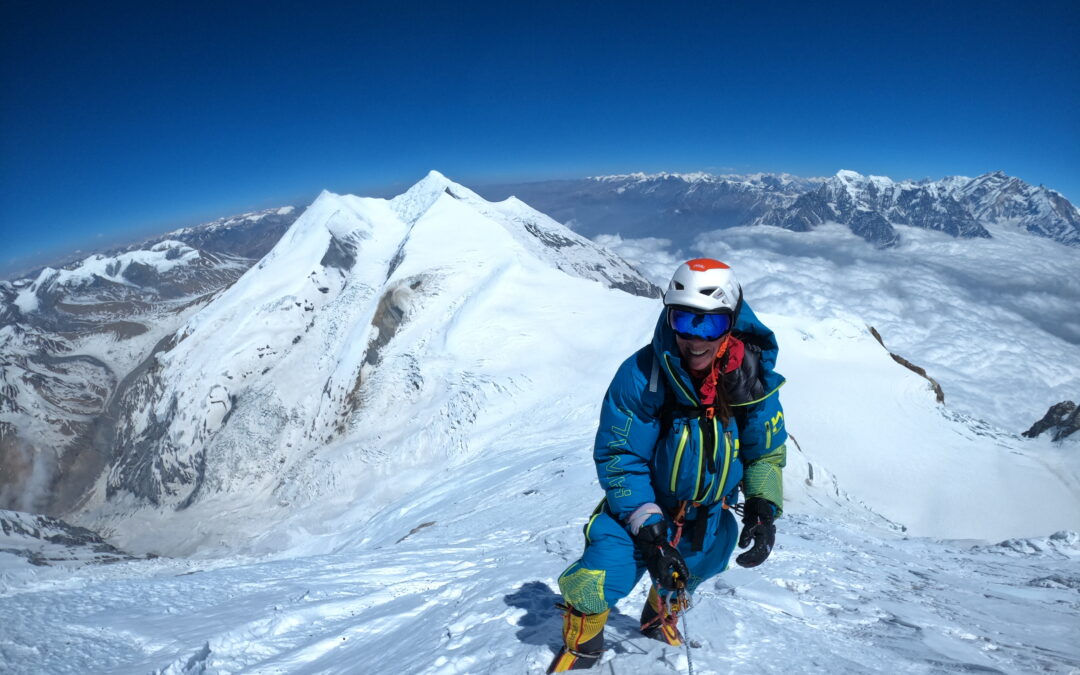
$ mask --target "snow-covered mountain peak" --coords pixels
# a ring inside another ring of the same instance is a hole
[[[1009,227],[1018,227],[1032,233],[1071,245],[1080,244],[1080,210],[1059,193],[1042,186],[1033,186],[1000,170],[973,178],[966,184],[953,187],[953,193],[968,204],[977,219]]]
[[[115,295],[117,287],[150,287],[171,276],[183,272],[184,268],[207,267],[223,262],[216,257],[209,257],[181,241],[164,240],[148,248],[130,251],[114,255],[94,254],[66,268],[44,267],[30,283],[21,283],[14,304],[24,314],[50,308],[55,300],[63,293],[84,292]]]
[[[947,176],[937,181],[927,178],[918,181],[917,185],[931,185],[936,184],[944,194],[956,195],[960,189],[971,183],[973,179],[969,176],[956,175],[952,176]]]
[[[187,508],[208,495],[231,495],[274,492],[288,471],[319,474],[309,483],[289,483],[287,500],[306,499],[336,482],[312,458],[339,444],[362,461],[378,461],[426,430],[399,423],[405,411],[413,410],[420,420],[436,414],[451,427],[434,426],[445,441],[442,454],[462,448],[461,432],[480,399],[532,372],[557,372],[536,332],[518,325],[519,313],[506,310],[522,302],[546,318],[527,318],[528,325],[560,325],[547,338],[576,325],[565,315],[574,311],[545,297],[604,297],[617,289],[648,298],[658,298],[658,290],[622,260],[514,198],[494,204],[435,171],[391,201],[322,192],[258,264],[184,325],[118,398],[122,413],[117,434],[117,459],[110,468],[104,490],[90,502],[107,512],[126,500]]]
[[[391,206],[405,222],[413,223],[435,203],[438,199],[444,195],[472,203],[487,202],[474,192],[452,181],[438,171],[432,170],[423,178],[406,191],[391,200]]]
[[[199,252],[185,243],[174,240],[164,240],[147,249],[127,252],[112,256],[96,254],[90,256],[68,269],[44,268],[37,278],[36,284],[40,286],[47,281],[62,284],[77,284],[91,281],[95,276],[108,278],[119,283],[129,283],[124,277],[123,273],[131,264],[136,263],[154,267],[159,272],[165,272],[173,268],[184,264],[199,256]]]
[[[796,183],[801,186],[810,183],[821,182],[821,178],[800,178],[787,173],[778,174],[761,172],[746,174],[714,174],[707,172],[700,171],[688,173],[668,172],[649,173],[641,172],[621,174],[594,176],[585,179],[600,183],[618,184],[629,183],[644,184],[660,182],[671,182],[685,184],[692,188],[702,184],[742,183],[750,185],[782,187]]]
[[[1018,179],[1011,176],[1002,171],[998,170],[990,173],[980,175],[969,182],[965,189],[966,192],[970,193],[983,190],[1000,190],[1012,187],[1019,187],[1024,183]]]
[[[852,170],[840,169],[835,175],[836,179],[844,183],[864,183],[868,179],[860,173]]]
[[[842,169],[837,172],[832,180],[846,186],[858,189],[876,188],[880,190],[890,188],[899,185],[905,185],[905,183],[897,183],[888,177],[873,175],[864,175],[855,171]]]
[[[180,228],[169,232],[167,236],[176,237],[201,233],[213,232],[238,226],[257,224],[266,219],[276,216],[288,216],[295,211],[295,206],[277,207],[239,214],[222,218],[198,226]]]
[[[634,172],[626,174],[618,174],[594,176],[588,177],[588,180],[592,180],[600,182],[614,183],[630,181],[637,182],[645,182],[661,180],[676,180],[689,183],[709,178],[709,174],[698,172],[691,174],[687,174],[664,172],[651,173],[639,172]]]

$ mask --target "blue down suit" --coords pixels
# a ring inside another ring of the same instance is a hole
[[[652,343],[629,357],[617,371],[603,401],[593,454],[600,483],[606,495],[584,527],[585,549],[582,557],[563,572],[558,581],[565,601],[584,614],[602,613],[630,592],[647,569],[628,532],[627,518],[641,506],[656,503],[671,522],[684,501],[686,523],[678,547],[691,573],[689,591],[726,568],[737,539],[738,523],[727,507],[737,502],[740,490],[748,497],[762,497],[775,505],[779,517],[783,505],[782,472],[786,459],[786,429],[777,391],[785,381],[774,369],[778,348],[773,332],[761,323],[747,304],[743,306],[732,335],[745,345],[740,365],[724,375],[722,385],[732,413],[726,423],[705,413],[692,380],[682,365],[675,338],[663,312],[657,323]]]

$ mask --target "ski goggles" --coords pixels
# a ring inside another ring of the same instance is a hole
[[[732,315],[728,313],[719,314],[711,313],[697,313],[682,309],[670,308],[668,318],[670,327],[679,336],[685,339],[697,339],[709,341],[718,339],[728,332],[732,327]]]

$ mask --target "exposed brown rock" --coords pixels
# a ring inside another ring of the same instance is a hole
[[[879,332],[872,326],[868,326],[870,332],[873,336],[888,352],[892,359],[896,362],[929,381],[935,393],[938,404],[944,404],[944,394],[942,389],[938,382],[928,375],[924,369],[912,363],[903,357],[889,351],[885,346],[882,338]]]

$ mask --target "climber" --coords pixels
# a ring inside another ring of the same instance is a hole
[[[699,584],[726,569],[737,540],[740,548],[752,547],[735,559],[740,566],[755,567],[767,559],[776,540],[774,521],[783,511],[782,469],[786,460],[786,428],[777,390],[785,381],[774,369],[778,350],[775,335],[753,314],[729,265],[704,257],[680,264],[669,283],[651,343],[630,356],[616,372],[603,401],[593,453],[599,480],[606,495],[584,527],[585,550],[561,575],[564,644],[551,663],[548,673],[591,668],[603,654],[605,622],[614,603],[628,595],[647,570],[652,583],[640,618],[644,635],[675,646],[683,644],[676,620]],[[741,535],[734,515],[740,489],[744,497]]]

